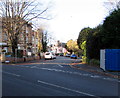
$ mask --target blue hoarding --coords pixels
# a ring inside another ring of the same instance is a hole
[[[116,71],[120,71],[120,49],[105,49],[105,69],[107,70]]]

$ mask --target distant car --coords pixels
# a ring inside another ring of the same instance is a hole
[[[51,52],[45,52],[44,56],[45,60],[48,59],[53,59],[54,56],[53,55]]]
[[[70,54],[66,54],[66,57],[70,57],[71,55]]]
[[[56,57],[55,53],[51,52],[53,56],[51,57],[54,59],[56,59]]]
[[[63,56],[65,54],[61,53],[60,52],[59,56]]]
[[[7,55],[4,57],[11,57],[11,55]]]
[[[74,59],[77,59],[77,56],[74,54],[73,53],[70,57]]]

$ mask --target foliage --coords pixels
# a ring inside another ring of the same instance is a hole
[[[86,56],[82,56],[82,62],[86,63],[87,57]]]
[[[44,30],[43,28],[40,28],[36,31],[38,32],[37,36],[38,40],[38,53],[40,56],[40,53],[43,49],[43,43],[42,42]]]
[[[83,54],[86,58],[86,41],[84,41],[81,45],[81,49],[83,50]]]
[[[22,58],[23,56],[23,50],[17,50],[17,57]]]
[[[42,37],[42,47],[43,45],[42,51],[45,52],[47,51],[47,32],[43,32]]]
[[[100,58],[100,49],[115,49],[120,48],[120,42],[119,44],[120,40],[120,18],[119,20],[120,16],[120,9],[114,11],[109,15],[111,16],[106,17],[106,19],[104,21],[103,25],[100,25],[95,28],[92,29],[88,32],[86,44],[86,52],[87,58],[91,60],[92,59],[94,59],[99,60]]]
[[[106,17],[106,18],[103,24],[102,40],[102,41],[104,44],[103,43],[103,48],[115,48],[113,49],[117,48],[115,49],[120,48],[120,9],[114,11],[109,15],[111,16]]]
[[[10,52],[6,52],[5,55],[12,55],[12,53]]]
[[[42,10],[42,9],[38,9],[38,5],[39,7],[40,8],[39,4],[35,4],[35,1],[31,0],[25,1],[27,0],[19,0],[19,2],[15,2],[15,0],[1,0],[0,3],[1,8],[0,9],[0,17],[1,15],[3,22],[2,20],[3,31],[7,37],[7,38],[10,43],[12,48],[12,52],[15,57],[15,49],[19,48],[18,47],[17,44],[18,46],[19,34],[23,32],[24,32],[25,25],[29,24],[27,23],[29,22],[36,18],[43,18],[42,16],[44,12],[45,12],[49,9],[47,8],[46,8]]]
[[[120,48],[120,8],[115,9],[108,17],[106,17],[102,25],[98,25],[97,27],[93,28],[83,28],[79,34],[77,42],[80,47],[83,51],[84,56],[82,58],[83,61],[93,65],[99,65],[100,61],[99,63],[100,55],[100,49],[115,49]],[[86,55],[85,53],[86,51]]]
[[[2,50],[2,52],[6,52],[6,50]]]
[[[100,36],[102,27],[100,24],[99,26],[93,29],[92,28],[87,38],[86,47],[86,54],[88,59],[99,59],[100,57],[100,50],[102,46],[101,38],[101,34]]]
[[[72,39],[68,41],[66,45],[67,45],[67,50],[71,52],[72,54],[72,52],[76,52],[79,51],[78,44],[77,46],[77,41],[73,41]]]
[[[89,62],[90,65],[96,66],[100,66],[100,61],[95,59],[91,59]]]
[[[91,29],[92,28],[87,27],[89,28],[83,28],[80,32],[78,37],[77,42],[79,46],[85,41],[87,40],[87,37]],[[80,46],[79,48],[81,48]]]

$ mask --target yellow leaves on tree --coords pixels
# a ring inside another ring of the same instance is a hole
[[[67,42],[67,47],[68,49],[73,51],[74,52],[78,50],[79,50],[79,48],[77,44],[77,41],[73,41],[72,39]]]

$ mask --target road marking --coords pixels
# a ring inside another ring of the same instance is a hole
[[[99,98],[101,98],[94,95],[88,93],[82,92],[68,88],[61,86],[49,83],[42,81],[38,80],[39,83],[45,84],[50,86],[54,86],[55,87],[60,88],[74,92],[85,95],[94,97]]]
[[[57,63],[58,66],[63,67],[62,65],[58,64]]]
[[[31,66],[33,67],[29,67],[32,68],[37,68],[37,66]]]
[[[19,77],[21,76],[13,73],[11,73],[3,71],[2,72],[4,73],[15,76]]]
[[[61,72],[65,73],[78,75],[82,76],[89,77],[96,79],[96,78],[105,80],[110,81],[120,82],[120,81],[117,80],[119,79],[107,78],[106,78],[100,75],[95,75],[89,74],[85,74],[77,72],[66,71],[64,70],[56,69],[52,68],[54,69],[48,68],[40,68],[36,66],[18,66],[21,67],[26,67],[38,69],[46,70],[50,71]],[[62,65],[62,67],[63,67],[63,66]]]

